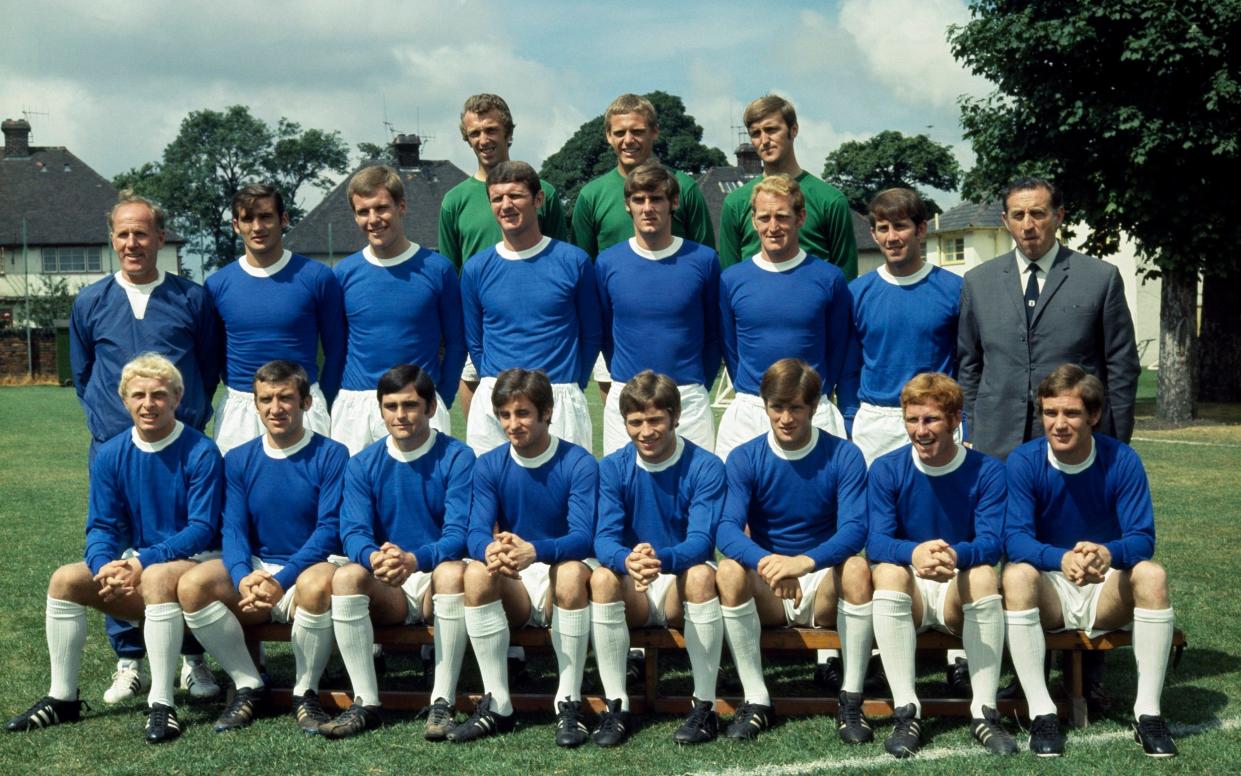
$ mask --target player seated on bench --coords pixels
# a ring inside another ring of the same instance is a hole
[[[711,557],[726,490],[724,466],[712,453],[682,438],[677,431],[681,407],[680,389],[672,378],[646,370],[635,375],[619,393],[619,413],[631,442],[605,458],[600,465],[598,514],[594,547],[601,564],[591,576],[593,641],[608,707],[593,737],[597,745],[612,746],[623,742],[632,731],[626,688],[626,660],[630,644],[629,627],[670,626],[683,629],[694,682],[694,697],[689,716],[673,735],[676,743],[691,744],[714,740],[718,731],[715,697],[723,635],[722,615]]]
[[[373,654],[375,624],[434,623],[434,680],[424,733],[426,740],[443,740],[453,726],[456,685],[466,646],[462,564],[475,456],[465,444],[430,427],[437,409],[436,388],[428,372],[411,363],[393,366],[378,379],[377,398],[388,436],[367,446],[350,460],[346,470],[341,520],[342,548],[352,562],[336,570],[332,583],[332,615],[337,643],[353,688],[353,704],[337,718],[321,726],[320,733],[331,738],[346,738],[383,724]]]
[[[330,603],[331,581],[339,551],[339,515],[342,481],[348,457],[347,447],[305,427],[305,416],[313,401],[308,375],[300,365],[282,359],[263,364],[252,379],[255,408],[266,433],[227,452],[225,459],[225,495],[222,560],[206,561],[182,576],[177,591],[188,627],[232,679],[236,692],[213,726],[217,733],[249,726],[258,712],[268,688],[246,645],[241,626],[269,622],[292,623],[292,642],[295,661],[294,716],[301,730],[313,734],[328,718],[319,701],[318,684],[333,649]]]
[[[174,413],[183,394],[182,375],[166,357],[144,352],[122,368],[118,389],[134,425],[101,445],[91,468],[85,560],[59,567],[49,581],[45,622],[51,669],[49,693],[6,724],[7,731],[26,731],[80,719],[83,702],[79,698],[79,673],[87,632],[87,606],[121,620],[141,622],[151,672],[145,739],[151,744],[174,740],[181,732],[173,697],[173,686],[183,634],[183,616],[176,592],[179,579],[200,561],[219,556],[207,550],[218,545],[223,486],[223,466],[217,446],[200,432],[177,420]]]
[[[905,384],[899,396],[906,431],[910,444],[878,457],[869,470],[867,491],[870,526],[866,555],[872,564],[874,633],[893,698],[895,725],[884,746],[896,758],[913,756],[921,747],[921,705],[915,693],[916,634],[931,629],[961,636],[968,661],[972,691],[972,737],[993,754],[1016,753],[1017,743],[1001,726],[996,700],[1004,637],[1004,619],[994,566],[1000,559],[1005,503],[1005,469],[998,460],[957,444],[953,438],[962,421],[963,393],[955,381],[941,373],[921,373]]]
[[[750,739],[772,724],[772,706],[762,675],[760,640],[762,626],[822,627],[834,623],[841,639],[844,676],[836,720],[838,736],[847,744],[874,740],[870,725],[862,713],[863,687],[872,641],[870,569],[859,554],[867,540],[866,467],[860,451],[851,442],[821,431],[811,423],[822,391],[820,377],[805,361],[784,358],[771,366],[762,377],[760,389],[771,431],[734,448],[726,463],[728,493],[716,544],[726,558],[720,561],[717,576],[727,639],[746,698],[725,734],[734,739]]]
[[[1037,402],[1045,436],[1018,447],[1008,458],[1008,497],[1005,528],[1007,563],[1002,576],[1009,648],[1032,717],[1030,747],[1039,756],[1062,755],[1065,742],[1045,681],[1045,631],[1080,630],[1094,636],[1109,630],[1131,630],[1137,673],[1133,729],[1147,756],[1174,757],[1178,752],[1159,707],[1175,625],[1165,569],[1151,559],[1155,548],[1155,523],[1148,481],[1141,461],[1133,449],[1112,437],[1092,432],[1103,412],[1106,393],[1102,382],[1076,364],[1065,364],[1053,371],[1038,387]]]
[[[589,583],[592,568],[598,565],[591,554],[596,510],[598,464],[589,451],[549,433],[554,403],[552,385],[543,372],[514,368],[499,373],[489,401],[508,442],[479,456],[474,473],[473,497],[467,539],[470,560],[465,569],[465,624],[477,659],[485,693],[470,718],[447,734],[450,740],[462,742],[513,730],[516,718],[509,696],[507,656],[511,627],[549,627],[560,679],[553,703],[557,716],[555,741],[559,746],[574,747],[586,742],[590,734],[582,718],[581,686],[590,632]]]

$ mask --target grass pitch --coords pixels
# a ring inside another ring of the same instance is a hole
[[[1241,466],[1241,427],[1219,423],[1238,420],[1235,408],[1203,408],[1213,422],[1179,430],[1140,425],[1135,443],[1150,472],[1159,536],[1157,558],[1169,568],[1178,626],[1187,631],[1189,646],[1179,667],[1170,671],[1162,705],[1179,732],[1180,758],[1157,764],[1145,758],[1125,730],[1135,681],[1130,651],[1120,650],[1108,659],[1107,683],[1115,702],[1114,715],[1070,735],[1068,756],[1056,761],[1037,761],[1027,753],[1002,760],[982,756],[972,743],[963,720],[929,719],[923,757],[899,763],[884,755],[880,743],[850,748],[839,743],[827,718],[792,718],[748,746],[721,741],[695,748],[677,748],[670,737],[679,720],[667,717],[648,718],[633,740],[619,749],[558,750],[553,744],[550,712],[524,719],[515,734],[473,745],[428,744],[421,739],[421,723],[397,714],[386,728],[348,741],[331,742],[300,734],[288,715],[262,719],[248,730],[219,736],[210,730],[220,706],[179,701],[186,734],[173,744],[155,747],[142,742],[142,701],[107,707],[100,698],[109,682],[114,660],[103,633],[102,616],[92,612],[82,671],[82,695],[93,706],[82,723],[26,734],[0,733],[1,773],[429,773],[502,774],[546,772],[603,774],[730,773],[795,774],[849,770],[921,773],[1024,772],[1034,768],[1051,773],[1113,772],[1151,768],[1197,773],[1238,772],[1241,762],[1241,602],[1230,587],[1241,572],[1241,495],[1234,489]],[[87,488],[86,465],[87,433],[72,390],[52,387],[0,388],[0,598],[5,604],[0,612],[0,715],[18,713],[47,690],[47,655],[42,631],[46,580],[57,565],[81,558]],[[791,694],[811,681],[809,660],[775,662],[768,668],[774,691]],[[419,677],[416,660],[394,656],[385,686],[413,687]],[[284,644],[269,647],[269,663],[279,684],[291,684],[292,658]],[[533,658],[530,689],[549,690],[556,684],[550,658]],[[942,681],[942,668],[930,662],[920,676],[920,689],[932,693]],[[672,663],[668,687],[682,693],[689,687],[685,664]],[[472,656],[467,656],[462,689],[480,687]],[[324,686],[348,685],[336,658]],[[595,409],[598,438],[598,394],[593,385],[586,393]],[[587,689],[598,689],[592,659],[587,672]],[[456,412],[453,427],[462,435],[465,424]],[[876,724],[878,739],[888,734],[887,722]]]

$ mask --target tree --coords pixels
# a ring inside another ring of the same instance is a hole
[[[359,155],[358,163],[375,162],[392,166],[396,166],[396,156],[391,145],[383,145],[367,142],[361,142],[355,145]]]
[[[29,305],[30,322],[34,328],[45,329],[53,329],[56,320],[69,319],[76,296],[70,289],[68,280],[63,277],[41,277],[42,287],[37,293],[31,293]]]
[[[304,185],[326,190],[334,185],[329,173],[343,174],[347,170],[348,150],[339,133],[313,129],[303,130],[299,124],[281,118],[274,129],[251,114],[247,106],[234,105],[221,112],[206,110],[192,112],[183,120],[177,137],[164,149],[162,161],[147,163],[118,175],[113,182],[118,188],[130,188],[159,202],[168,212],[170,226],[187,240],[189,251],[206,256],[207,267],[224,265],[239,253],[239,244],[231,226],[231,201],[237,190],[253,182],[268,182],[280,189],[293,224],[304,215],[297,196]]]
[[[1241,403],[1241,306],[1237,303],[1241,296],[1241,272],[1234,271],[1229,274],[1220,274],[1209,269],[1203,274],[1200,343],[1200,376],[1198,400],[1208,402]]]
[[[1235,182],[1241,172],[1241,59],[1235,49],[1241,37],[1241,0],[1193,3],[1114,0],[972,0],[970,23],[949,28],[949,42],[955,57],[997,87],[988,97],[962,100],[962,124],[977,156],[977,168],[966,178],[965,197],[978,201],[996,196],[1004,183],[1020,173],[1047,174],[1064,189],[1069,218],[1088,224],[1087,250],[1103,255],[1114,252],[1122,231],[1133,238],[1141,255],[1152,260],[1162,278],[1158,418],[1183,423],[1194,416],[1197,339],[1195,325],[1197,276],[1204,267],[1235,268],[1240,263],[1235,248],[1241,241]]]
[[[592,179],[616,167],[617,157],[604,138],[603,116],[600,115],[583,124],[575,134],[555,153],[545,160],[540,175],[550,181],[567,202],[566,213],[570,213],[581,187]],[[654,155],[667,165],[686,173],[697,174],[709,168],[728,164],[723,151],[701,144],[703,129],[686,111],[682,98],[659,91],[654,91],[643,96],[653,104],[658,115],[660,135],[654,149]]]
[[[847,197],[852,209],[866,213],[870,200],[879,192],[892,187],[918,189],[920,185],[946,191],[955,191],[960,182],[961,168],[950,148],[931,139],[924,134],[908,137],[897,131],[887,130],[864,141],[847,141],[826,157],[823,179],[839,188]],[[931,213],[939,213],[943,210],[930,198],[920,191]]]

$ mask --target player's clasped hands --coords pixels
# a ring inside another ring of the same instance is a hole
[[[135,558],[110,561],[105,564],[93,578],[96,583],[100,585],[99,595],[103,601],[110,602],[131,594],[137,591],[141,573],[141,563]]]
[[[239,609],[244,612],[271,611],[284,595],[284,590],[278,581],[267,571],[261,569],[253,572],[242,579],[239,584],[238,589],[241,597],[238,603]]]
[[[948,543],[940,539],[934,539],[919,544],[912,553],[912,565],[917,575],[921,578],[942,582],[950,581],[954,578],[957,565],[957,558],[956,553]]]
[[[372,553],[370,558],[373,576],[380,581],[394,587],[399,587],[417,570],[417,560],[413,553],[407,552],[397,545],[390,542],[385,542],[378,551]]]
[[[499,532],[484,553],[488,571],[493,575],[500,574],[516,579],[520,577],[520,572],[535,562],[537,556],[533,545],[512,532]]]
[[[626,571],[634,582],[635,591],[644,593],[661,573],[662,563],[658,558],[653,547],[648,543],[641,543],[635,546],[625,561]]]
[[[1061,569],[1067,579],[1080,587],[1088,584],[1099,583],[1103,581],[1108,570],[1111,566],[1111,553],[1105,546],[1091,542],[1081,541],[1076,544],[1073,549],[1062,557]]]
[[[757,573],[779,598],[794,601],[794,605],[800,605],[802,594],[799,578],[814,570],[815,565],[812,559],[803,555],[789,557],[773,553],[762,558],[757,565]]]

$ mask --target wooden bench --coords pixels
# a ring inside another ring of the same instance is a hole
[[[1088,719],[1082,676],[1082,655],[1087,651],[1106,651],[1131,644],[1131,634],[1120,630],[1091,639],[1081,631],[1046,634],[1047,649],[1066,652],[1063,666],[1065,695],[1056,701],[1059,713],[1077,727],[1086,727]],[[691,697],[660,695],[658,688],[660,651],[685,649],[683,632],[673,629],[644,628],[631,630],[631,647],[645,649],[645,667],[642,694],[630,696],[632,712],[681,715],[690,707]],[[838,633],[830,630],[794,628],[773,628],[764,630],[760,641],[764,655],[841,648]],[[376,643],[393,650],[413,650],[434,642],[432,626],[388,626],[374,628]],[[777,712],[783,715],[833,714],[837,710],[835,697],[786,696],[773,699]],[[920,697],[924,716],[970,716],[969,699]],[[382,704],[391,709],[417,710],[431,703],[428,692],[382,690]],[[547,629],[523,628],[512,631],[511,644],[531,649],[550,649],[550,633]],[[249,641],[289,642],[291,626],[270,623],[245,628]],[[961,648],[961,639],[931,630],[918,636],[917,649],[942,651]],[[522,710],[550,710],[551,696],[546,694],[512,692],[513,707]],[[890,699],[870,698],[864,702],[865,714],[875,717],[891,716],[894,707]],[[325,690],[320,693],[325,705],[343,709],[353,701],[344,690]],[[998,707],[1003,714],[1024,713],[1024,701],[1001,700]],[[721,714],[732,714],[740,702],[740,698],[718,698],[717,708]],[[1187,643],[1182,630],[1174,632],[1175,665]],[[458,694],[457,708],[469,708],[481,697],[476,694]],[[272,697],[276,702],[292,705],[290,690],[274,688]],[[606,707],[603,696],[584,696],[584,700],[598,713]]]

